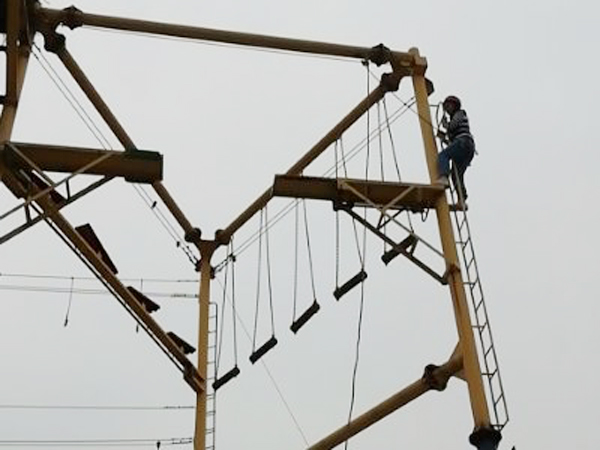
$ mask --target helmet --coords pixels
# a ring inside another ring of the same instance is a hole
[[[451,96],[447,96],[443,103],[444,106],[450,103],[454,103],[459,110],[461,107],[461,102],[459,98],[453,95],[449,95]]]

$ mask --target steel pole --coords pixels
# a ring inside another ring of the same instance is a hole
[[[390,52],[382,46],[371,48],[297,39],[263,35],[165,23],[85,13],[76,8],[72,7],[62,10],[58,10],[46,8],[37,8],[38,21],[57,25],[61,23],[73,29],[80,26],[87,26],[181,38],[224,43],[229,44],[305,53],[370,60],[380,64],[389,62]],[[398,59],[401,64],[408,66],[412,65],[413,57],[410,53],[394,52],[394,57]]]
[[[329,450],[341,444],[360,432],[382,419],[386,417],[398,409],[419,397],[428,391],[435,388],[423,377],[408,386],[373,408],[367,411],[320,441],[308,448],[308,450]],[[450,377],[460,371],[462,366],[462,362],[460,357],[453,357],[446,363],[432,371],[432,376],[439,379],[444,385]]]
[[[447,267],[448,279],[453,305],[464,369],[464,373],[468,388],[472,412],[476,428],[490,426],[490,417],[484,389],[467,300],[462,278],[448,204],[445,196],[441,196],[436,203],[436,212],[443,251]],[[422,68],[413,75],[413,83],[416,97],[419,120],[430,178],[433,184],[438,178],[437,157],[438,153],[433,130],[424,75],[427,65],[426,60],[418,55],[418,50],[412,50],[416,60],[416,66]]]
[[[385,95],[388,89],[381,84],[375,89],[336,125],[296,163],[285,173],[288,175],[298,175],[302,173],[305,168],[328,148],[333,143],[353,124],[367,111]],[[257,212],[265,206],[272,197],[271,187],[269,188],[226,228],[217,232],[216,239],[222,244],[227,243],[235,232],[242,226]]]
[[[201,241],[200,246],[201,251],[200,272],[199,309],[198,344],[198,354],[197,369],[200,375],[204,380],[208,379],[207,375],[208,355],[208,345],[210,293],[212,269],[210,263],[211,258],[216,246],[216,241]],[[194,443],[194,450],[205,450],[206,442],[206,408],[207,402],[206,389],[197,392]]]

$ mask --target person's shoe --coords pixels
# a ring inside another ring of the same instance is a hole
[[[441,176],[437,179],[436,184],[437,184],[447,188],[450,186],[449,180],[447,176]]]

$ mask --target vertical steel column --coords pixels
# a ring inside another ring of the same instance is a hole
[[[197,369],[201,377],[207,381],[208,345],[209,313],[210,293],[210,289],[212,273],[212,268],[210,262],[217,245],[216,241],[200,241],[200,248],[201,255],[200,266],[199,316],[198,341],[198,354]],[[206,389],[197,393],[194,444],[194,450],[205,450],[206,440],[206,406],[207,402]]]
[[[436,203],[436,210],[441,241],[448,272],[448,282],[451,293],[463,362],[465,378],[467,382],[471,406],[476,429],[490,427],[490,418],[480,370],[479,362],[472,329],[470,316],[459,263],[448,205],[445,196],[441,196]],[[437,157],[437,149],[432,124],[424,75],[427,65],[426,59],[420,57],[417,49],[410,49],[415,57],[415,72],[413,79],[421,130],[429,173],[432,184],[438,178]]]
[[[19,39],[21,20],[21,1],[3,1],[5,10],[6,24],[7,61],[6,68],[6,88],[5,105],[16,105],[18,94],[18,71],[19,47]]]

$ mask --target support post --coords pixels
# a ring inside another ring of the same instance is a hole
[[[20,32],[22,1],[4,1],[0,7],[5,7],[6,27],[6,41],[7,53],[6,76],[6,88],[5,105],[16,106],[19,91],[18,82],[19,38]]]
[[[457,253],[448,204],[445,196],[441,196],[436,203],[436,212],[441,242],[447,267],[448,283],[450,290],[459,339],[460,350],[463,360],[465,378],[467,383],[475,430],[492,430],[487,402],[483,384],[478,356],[473,333],[471,320]],[[430,179],[433,184],[438,179],[437,156],[437,149],[433,129],[424,74],[427,67],[426,59],[421,57],[417,49],[410,49],[415,58],[415,72],[412,78],[414,87],[421,130]],[[479,449],[488,448],[478,446]]]
[[[210,292],[212,273],[212,268],[210,262],[217,245],[215,241],[201,241],[200,245],[201,259],[199,264],[200,276],[199,307],[199,318],[198,337],[197,356],[198,354],[197,368],[198,372],[203,379],[207,381],[208,349],[209,314],[210,298]],[[206,407],[207,403],[206,390],[197,392],[194,443],[194,450],[205,450],[207,429],[206,428]]]

